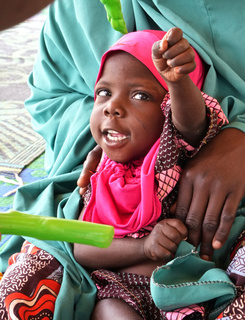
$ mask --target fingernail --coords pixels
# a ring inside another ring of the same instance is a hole
[[[159,48],[162,49],[163,47],[164,41],[167,40],[163,38],[160,42],[159,44]]]
[[[179,67],[175,67],[174,70],[176,73],[180,73],[180,68]]]
[[[222,245],[220,241],[216,240],[214,240],[213,243],[213,248],[217,250],[218,249],[220,249]]]
[[[169,34],[171,33],[171,29],[169,30],[168,31],[164,36],[163,39],[168,40]]]
[[[201,255],[201,258],[206,261],[210,261],[210,257],[207,255]]]

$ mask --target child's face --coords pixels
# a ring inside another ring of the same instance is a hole
[[[96,141],[101,147],[109,158],[114,161],[123,163],[138,159],[145,156],[156,141],[159,138],[163,128],[164,116],[160,107],[166,91],[160,84],[146,66],[130,54],[122,51],[117,51],[108,55],[106,59],[101,77],[95,87],[96,98],[90,121],[92,134]]]

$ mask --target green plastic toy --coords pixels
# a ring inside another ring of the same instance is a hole
[[[128,33],[125,21],[124,20],[121,8],[121,5],[120,0],[100,0],[102,4],[104,4],[105,9],[107,14],[107,17],[110,23],[115,30],[120,32],[123,34],[124,34]]]
[[[76,220],[63,219],[25,214],[17,211],[1,212],[0,215],[0,231],[2,234],[6,234],[26,236],[42,240],[64,241],[65,242],[77,243],[95,246],[103,248],[109,247],[112,241],[114,234],[114,228],[111,226],[99,224]]]

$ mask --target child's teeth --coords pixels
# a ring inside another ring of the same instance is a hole
[[[112,141],[121,141],[127,138],[128,137],[116,131],[112,130],[108,130],[107,135],[108,139]]]

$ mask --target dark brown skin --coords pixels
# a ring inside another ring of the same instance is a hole
[[[52,0],[34,0],[36,1],[28,0],[10,0],[6,1],[4,0],[0,0],[0,11],[1,15],[0,24],[0,31],[11,27],[21,22],[34,15],[51,3],[54,1]]]
[[[187,238],[188,233],[185,224],[178,219],[174,218],[163,220],[156,225],[148,236],[140,239],[128,238],[114,239],[109,248],[103,249],[78,244],[74,244],[74,255],[77,261],[83,266],[89,269],[93,269],[104,268],[117,271],[131,272],[150,277],[153,270],[158,266],[163,264],[172,259],[181,241]],[[170,92],[172,104],[173,121],[176,126],[190,143],[194,144],[199,144],[199,142],[206,133],[208,123],[206,117],[205,105],[201,94],[199,90],[189,78],[189,73],[195,69],[195,63],[193,51],[188,42],[182,36],[182,31],[177,28],[171,30],[161,42],[157,42],[153,47],[153,60],[158,70],[167,83]],[[104,70],[108,71],[110,76],[102,74],[102,83],[106,83],[105,88],[102,86],[103,91],[102,101],[104,101],[105,92],[110,108],[110,115],[107,106],[104,107],[106,111],[104,115],[112,117],[116,115],[118,121],[125,117],[127,108],[131,110],[129,106],[130,102],[126,95],[127,85],[123,91],[124,83],[117,87],[118,80],[112,78],[117,76],[113,59],[117,59],[122,62],[124,58],[121,53],[119,60],[116,56],[110,57],[105,63]],[[92,319],[110,319],[113,315],[113,319],[142,319],[134,310],[134,309],[121,300],[115,302],[115,299],[105,299],[96,304],[91,320]],[[85,175],[78,180],[78,184],[81,188],[86,178],[96,169],[100,155],[100,149],[96,148],[88,156],[83,173]],[[95,119],[103,119],[103,113],[97,114],[101,108],[101,104],[95,101],[96,115]],[[144,71],[139,69],[134,72],[144,77]],[[188,115],[194,113],[195,121]],[[78,218],[82,220],[83,214],[83,210]],[[134,68],[139,68],[138,64],[135,63]],[[108,63],[113,63],[112,66],[108,68]],[[126,74],[122,74],[123,78],[127,79]],[[123,65],[123,73],[127,67]],[[112,111],[111,102],[112,101],[114,107]],[[92,132],[95,131],[96,126],[94,125]],[[100,93],[100,84],[98,84],[99,90]],[[112,83],[108,88],[108,83]],[[168,59],[164,57],[166,54]],[[132,67],[128,68],[132,71]]]

